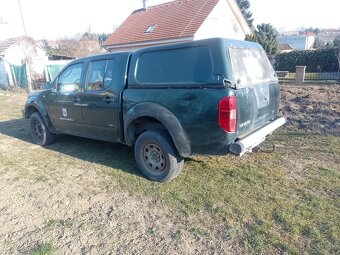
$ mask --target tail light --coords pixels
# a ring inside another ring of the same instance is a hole
[[[236,132],[237,122],[237,103],[236,96],[229,96],[222,98],[219,102],[219,124],[225,131],[230,132]]]

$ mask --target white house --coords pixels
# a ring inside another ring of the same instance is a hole
[[[278,39],[279,45],[282,44],[289,44],[292,48],[294,50],[308,50],[312,48],[315,40],[315,36],[314,35],[310,35],[306,34],[308,35],[295,35],[283,36],[279,36]]]
[[[241,12],[235,0],[178,0],[167,3],[148,7],[144,6],[144,8],[133,12],[117,29],[104,43],[102,46],[111,52],[133,50],[148,46],[190,41],[215,37],[223,37],[244,40],[246,34],[251,34],[251,30]]]
[[[44,73],[45,63],[47,62],[48,58],[45,51],[40,48],[35,44],[34,40],[28,37],[19,37],[0,41],[0,87],[5,88],[12,87],[18,85],[24,87],[28,84],[22,84],[27,82],[27,70],[30,74],[34,80],[34,78],[38,79],[43,77]]]

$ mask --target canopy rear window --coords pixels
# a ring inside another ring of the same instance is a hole
[[[139,56],[136,68],[136,79],[139,84],[152,84],[156,86],[160,86],[164,84],[177,84],[204,83],[210,80],[212,75],[212,60],[210,50],[206,47],[192,47],[188,48],[180,48],[168,50],[163,50],[146,52]]]
[[[235,81],[238,87],[245,87],[277,80],[274,69],[270,63],[266,54],[263,50],[256,49],[234,48],[230,48],[229,50],[234,76]]]

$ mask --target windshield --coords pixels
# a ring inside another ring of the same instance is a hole
[[[266,54],[263,50],[255,49],[234,48],[230,48],[229,51],[231,59],[234,76],[237,87],[245,87],[268,82],[273,81],[277,81],[274,70],[269,61]]]

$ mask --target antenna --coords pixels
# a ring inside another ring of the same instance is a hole
[[[147,7],[147,0],[142,0],[143,4],[143,9],[145,9],[146,11]]]

